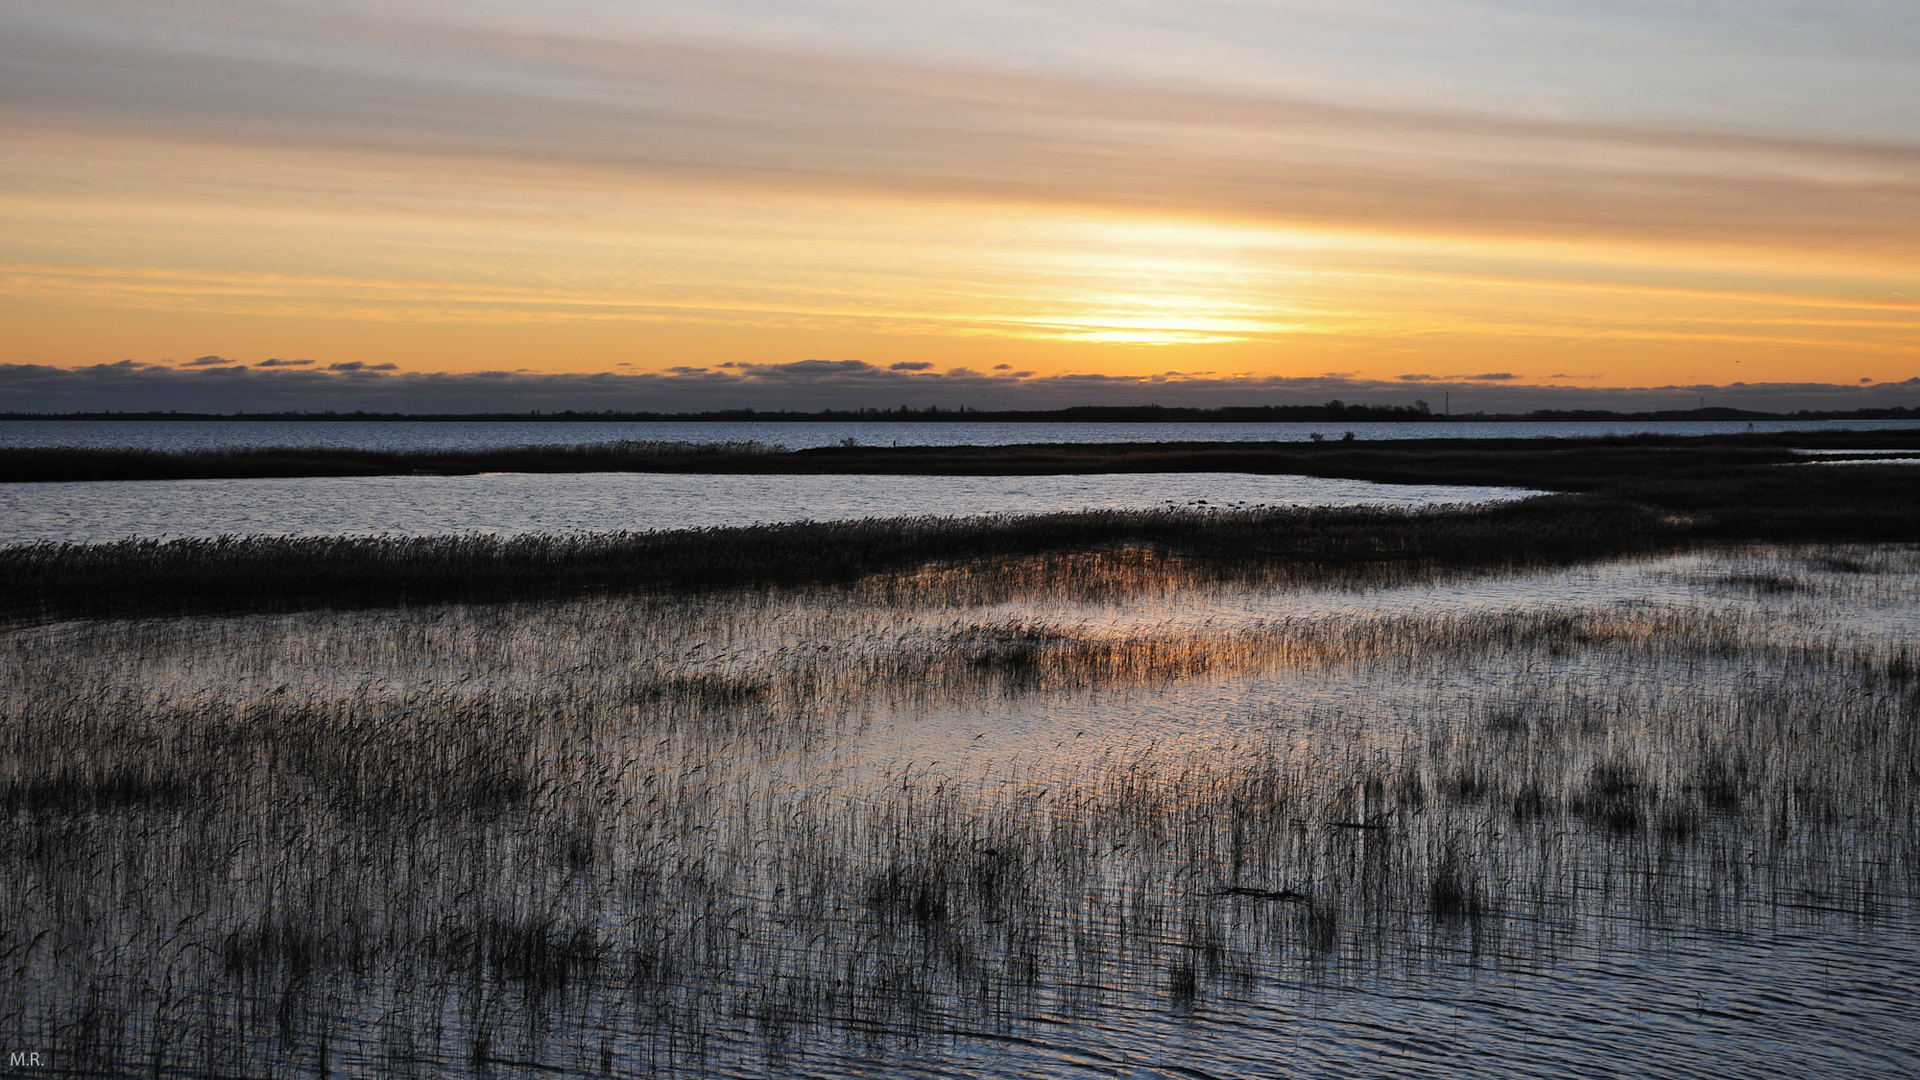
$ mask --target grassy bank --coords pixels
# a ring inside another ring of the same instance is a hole
[[[1001,518],[865,520],[655,533],[494,538],[248,538],[32,545],[0,549],[0,609],[14,619],[131,611],[286,609],[316,605],[507,599],[586,590],[693,589],[752,583],[832,581],[929,564],[1131,547],[1187,560],[1221,575],[1339,578],[1445,569],[1522,567],[1681,547],[1702,542],[1920,542],[1920,471],[1901,466],[1835,467],[1750,463],[1751,450],[1734,448],[1733,464],[1709,454],[1589,480],[1590,491],[1477,508],[1385,509],[1273,509],[1238,512],[1118,511]],[[1509,473],[1476,481],[1526,479]]]
[[[937,563],[1057,554],[1107,548],[1144,549],[1206,565],[1223,575],[1272,573],[1284,568],[1329,578],[1366,574],[1389,562],[1466,566],[1534,563],[1595,556],[1672,540],[1681,533],[1641,507],[1545,501],[1487,510],[1437,509],[1409,513],[1367,508],[1200,513],[1178,511],[1098,512],[1022,517],[888,519],[663,532],[516,537],[346,538],[235,538],[22,546],[0,549],[0,596],[15,617],[142,611],[297,608],[311,605],[506,599],[595,590],[698,589],[741,584],[846,581],[871,573]]]
[[[431,475],[469,475],[488,472],[566,473],[615,472],[753,472],[752,463],[788,455],[786,448],[752,441],[694,442],[670,441],[626,441],[577,445],[527,446],[482,450],[391,451],[306,447],[276,447],[178,451],[72,448],[0,448],[0,482],[86,482],[91,481]]]
[[[1751,434],[1701,437],[1642,436],[1587,439],[1443,439],[1346,442],[1331,428],[1326,442],[1209,442],[971,446],[831,446],[792,451],[755,442],[702,443],[646,441],[468,450],[390,451],[318,448],[257,448],[174,452],[126,449],[0,448],[0,482],[55,482],[320,476],[465,475],[487,472],[559,473],[640,472],[766,474],[1017,475],[1149,472],[1235,472],[1309,475],[1401,483],[1502,484],[1582,491],[1675,473],[1722,473],[1732,469],[1798,461],[1792,447],[1874,450],[1916,446],[1920,432],[1893,431]]]

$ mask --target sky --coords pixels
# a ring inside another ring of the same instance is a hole
[[[1512,401],[1759,400],[1920,404],[1920,164],[1920,7],[1909,0],[1348,0],[897,3],[872,0],[645,2],[172,0],[0,0],[0,412],[85,402],[240,401],[323,402],[481,392],[588,409],[617,386],[623,407],[862,406],[1317,400],[1336,390],[1388,403],[1498,387]]]

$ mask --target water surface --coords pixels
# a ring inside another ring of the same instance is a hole
[[[1414,506],[1501,501],[1538,493],[1514,488],[1387,484],[1300,476],[1219,473],[1051,475],[1041,476],[743,475],[615,473],[501,475],[69,482],[0,485],[0,543],[112,541],[129,537],[168,538],[238,535],[328,536],[570,533],[721,527],[781,522],[931,515],[1039,514],[1075,510],[1283,506]]]
[[[943,1077],[1907,1076],[1920,1048],[1913,743],[1920,552],[1892,547],[1747,549],[1366,587],[1216,579],[1118,552],[1010,567],[957,567],[843,586],[161,620],[80,621],[0,631],[0,775],[20,810],[0,840],[0,925],[20,928],[0,1008],[53,1047],[95,1038],[104,1074],[218,1047],[224,1074],[299,1077],[328,1065],[361,1074],[540,1076]],[[1455,863],[1474,868],[1484,914],[1439,907],[1429,881]],[[1597,775],[1648,812],[1624,825],[1579,808]],[[1703,769],[1730,760],[1748,785],[1703,807]],[[115,779],[93,805],[71,800],[73,761]],[[1223,894],[1225,884],[1303,890],[1314,903]],[[474,788],[471,775],[525,768],[524,787]],[[981,868],[1021,867],[985,904]],[[1543,808],[1521,817],[1514,795],[1544,786]],[[915,900],[914,881],[939,883],[940,904]]]

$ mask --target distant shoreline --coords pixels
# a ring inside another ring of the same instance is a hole
[[[622,441],[582,445],[536,445],[482,449],[376,450],[353,448],[251,447],[176,451],[124,448],[0,447],[0,483],[431,475],[450,476],[505,472],[558,474],[611,472],[790,475],[1038,475],[1211,472],[1300,475],[1404,484],[1452,484],[1583,491],[1669,476],[1801,461],[1791,449],[1810,446],[1837,451],[1911,450],[1920,436],[1907,429],[1827,432],[1733,433],[1706,436],[1626,435],[1591,438],[1326,440],[1277,442],[1172,442],[874,446],[849,444],[790,450],[757,442]]]
[[[1728,408],[1620,412],[1604,410],[1540,410],[1524,413],[1433,413],[1424,402],[1409,406],[1380,406],[1334,401],[1321,405],[1223,407],[1213,409],[1153,406],[1086,406],[1061,409],[984,411],[964,407],[801,411],[717,410],[700,412],[552,411],[461,413],[323,412],[202,413],[167,411],[132,412],[0,413],[0,420],[25,421],[416,422],[556,422],[1007,423],[1298,423],[1310,422],[1391,423],[1479,423],[1664,421],[1669,422],[1855,420],[1920,420],[1920,406],[1817,411],[1767,412]]]
[[[283,539],[264,537],[0,547],[0,618],[54,618],[88,613],[296,608],[454,600],[489,601],[608,589],[688,588],[847,580],[880,570],[984,558],[1049,557],[1104,550],[1141,550],[1196,561],[1219,573],[1347,577],[1572,561],[1709,544],[1798,542],[1920,543],[1920,469],[1895,464],[1836,469],[1807,467],[1793,445],[1820,442],[1867,451],[1913,440],[1911,431],[1681,437],[1646,436],[1576,440],[1449,440],[1256,444],[1046,444],[1006,447],[831,447],[792,452],[680,453],[677,471],[939,474],[1194,471],[1280,472],[1392,482],[1522,486],[1556,493],[1489,507],[1393,511],[1369,508],[1208,512],[1091,512],[1025,517],[882,519],[600,536]],[[186,453],[0,451],[0,462],[14,468],[35,454],[53,463],[273,463],[259,452]],[[437,456],[353,452],[331,455],[338,462],[374,456],[425,465]],[[487,454],[438,455],[473,466]]]

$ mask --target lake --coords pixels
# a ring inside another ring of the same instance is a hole
[[[1216,473],[1013,476],[743,475],[614,473],[123,481],[0,485],[0,544],[247,535],[316,536],[358,534],[414,536],[478,533],[509,535],[724,527],[778,522],[879,517],[1049,513],[1087,509],[1238,508],[1265,506],[1418,506],[1499,501],[1537,493],[1515,488],[1385,484],[1313,477]]]

